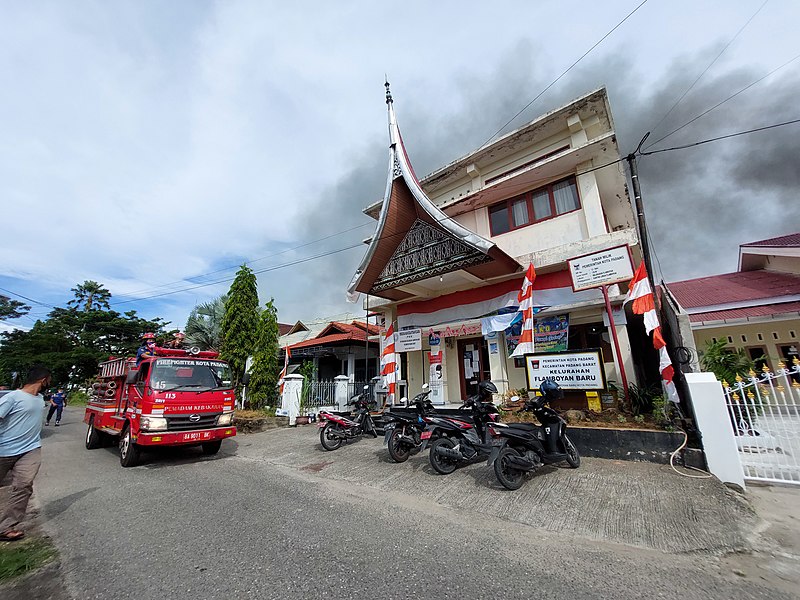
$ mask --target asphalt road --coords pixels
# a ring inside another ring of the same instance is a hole
[[[121,469],[115,449],[84,450],[84,428],[78,408],[68,408],[61,427],[44,429],[44,464],[35,485],[44,527],[60,549],[67,590],[75,599],[322,598],[601,598],[794,598],[761,582],[720,572],[720,563],[712,556],[676,554],[565,535],[493,515],[483,494],[481,511],[442,505],[425,497],[324,477],[320,472],[328,461],[347,461],[348,446],[334,453],[324,453],[315,442],[312,430],[277,431],[226,440],[218,457],[203,457],[198,449],[169,450],[150,456],[142,467]],[[308,438],[308,464],[299,468],[274,463],[265,452],[273,451],[274,441],[288,435]],[[359,444],[380,444],[365,439]]]

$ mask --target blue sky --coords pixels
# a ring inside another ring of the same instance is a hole
[[[100,281],[112,291],[119,310],[135,309],[145,317],[163,316],[181,328],[192,307],[228,290],[225,282],[158,297],[151,296],[233,276],[237,264],[260,257],[252,268],[265,269],[355,244],[372,232],[360,209],[381,197],[385,177],[387,140],[382,86],[385,72],[391,78],[400,125],[417,172],[426,173],[477,147],[640,2],[596,2],[394,3],[350,2],[293,4],[281,2],[76,2],[4,3],[0,11],[0,191],[4,217],[0,246],[0,286],[48,305],[63,305],[71,296],[69,289],[86,278]],[[792,172],[765,184],[759,171],[743,187],[736,164],[763,141],[763,169],[781,172],[781,160],[796,150],[790,135],[775,135],[745,145],[734,142],[641,165],[655,245],[667,280],[734,270],[737,244],[797,230]],[[516,127],[599,85],[607,84],[623,151],[629,151],[762,4],[762,0],[703,2],[651,0],[512,124]],[[798,54],[796,38],[784,24],[800,22],[800,4],[770,0],[661,127],[662,134]],[[344,290],[363,252],[360,248],[258,275],[261,300],[275,297],[281,322],[361,310],[344,302]],[[771,123],[792,106],[773,104],[796,88],[799,60],[671,139],[678,143]],[[700,204],[709,208],[689,232],[674,225]],[[754,197],[747,184],[757,191],[761,217],[756,223],[745,214]],[[34,304],[33,319],[49,309]],[[30,327],[30,317],[9,324]]]

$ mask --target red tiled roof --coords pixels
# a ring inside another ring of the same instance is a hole
[[[740,245],[743,247],[753,247],[757,246],[762,247],[795,247],[800,246],[800,233],[795,233],[782,236],[744,244]]]
[[[367,325],[362,322],[355,321],[351,324],[336,322],[332,322],[316,337],[308,339],[291,345],[290,348],[295,349],[305,347],[317,346],[345,342],[359,342],[363,343],[367,341],[367,327],[369,330],[369,335],[379,335],[379,328],[373,324]]]
[[[690,322],[703,322],[723,320],[746,319],[746,318],[770,316],[796,312],[800,313],[800,302],[788,302],[783,303],[736,309],[699,313],[690,315]]]
[[[669,283],[668,288],[684,309],[699,308],[724,304],[757,300],[766,300],[777,297],[800,294],[800,276],[783,273],[760,270],[739,272]]]

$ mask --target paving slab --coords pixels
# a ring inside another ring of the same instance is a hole
[[[745,500],[715,479],[694,479],[680,476],[667,466],[634,462],[584,458],[580,468],[546,467],[529,477],[520,490],[508,491],[497,482],[493,471],[482,462],[466,466],[447,476],[438,475],[429,464],[427,452],[414,456],[401,465],[392,462],[380,438],[361,438],[330,453],[321,448],[316,427],[308,426],[251,435],[238,438],[238,457],[304,471],[318,477],[372,487],[379,490],[405,494],[456,509],[473,511],[555,532],[674,553],[696,553],[717,555],[750,551],[749,534],[757,518]]]

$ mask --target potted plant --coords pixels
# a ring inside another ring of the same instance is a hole
[[[309,403],[309,399],[312,392],[312,383],[315,374],[314,365],[312,361],[306,361],[301,365],[299,372],[304,376],[299,401],[299,414],[296,420],[296,425],[304,425],[310,423],[310,418],[307,413]]]

